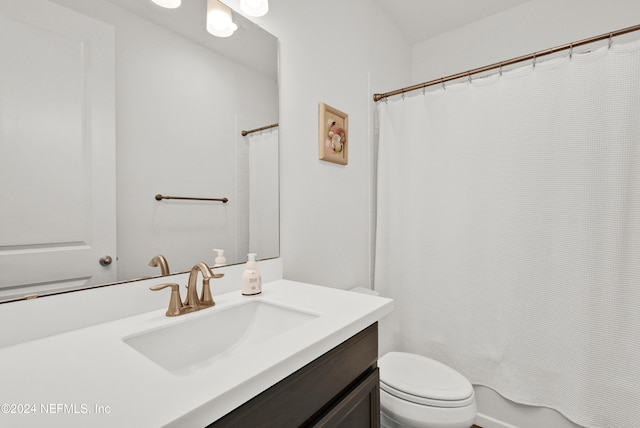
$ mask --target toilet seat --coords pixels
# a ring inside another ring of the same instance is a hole
[[[400,399],[414,403],[433,407],[454,408],[469,406],[475,402],[473,387],[467,379],[455,370],[431,358],[413,354],[400,352],[390,352],[379,359],[378,364],[380,371],[380,388],[387,393]]]

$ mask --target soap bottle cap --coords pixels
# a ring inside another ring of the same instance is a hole
[[[251,268],[253,269],[257,268],[257,263],[255,259],[255,258],[257,254],[255,253],[250,253],[248,254],[247,255],[248,259],[247,264],[247,268]]]
[[[226,257],[224,257],[224,250],[220,249],[212,249],[217,253],[217,257],[215,258],[215,262],[214,267],[219,266],[226,264]]]

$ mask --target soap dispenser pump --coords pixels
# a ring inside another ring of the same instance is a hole
[[[212,251],[216,252],[217,256],[215,257],[214,264],[213,268],[214,267],[224,266],[226,263],[226,258],[224,255],[224,250],[220,249],[215,249]]]
[[[262,283],[261,274],[257,266],[257,262],[255,261],[256,253],[250,253],[247,255],[248,259],[246,267],[242,275],[242,285],[241,290],[242,294],[248,296],[260,294],[262,290]]]

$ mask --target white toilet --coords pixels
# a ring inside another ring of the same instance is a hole
[[[477,411],[473,387],[467,379],[455,370],[435,360],[419,355],[401,352],[389,352],[379,359],[378,363],[380,374],[381,426],[388,428],[410,427],[415,428],[470,428],[475,420]]]
[[[389,352],[378,360],[380,383],[381,426],[385,428],[471,428],[476,418],[477,410],[474,391],[470,382],[462,375],[450,367],[433,359],[415,354],[400,352]],[[372,295],[379,295],[376,291],[363,287],[353,287],[350,291]]]

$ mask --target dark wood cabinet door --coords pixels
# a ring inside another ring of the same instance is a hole
[[[380,428],[380,406],[379,383],[379,370],[377,367],[359,383],[352,388],[343,399],[338,402],[331,410],[312,426],[315,428],[354,428],[358,427],[365,428]]]

